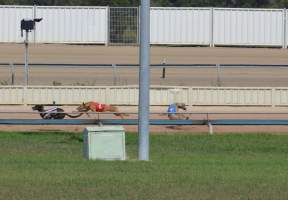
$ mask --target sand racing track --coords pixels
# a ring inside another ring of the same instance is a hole
[[[151,47],[151,63],[157,64],[165,60],[167,64],[177,63],[182,64],[199,63],[248,64],[288,64],[288,51],[284,49],[260,48],[217,48],[195,47]],[[119,64],[133,64],[138,63],[138,47],[109,47],[94,45],[31,45],[30,52],[30,63],[84,63],[91,64],[95,63],[110,64],[116,63]],[[30,84],[35,85],[51,85],[56,82],[63,85],[83,84],[84,85],[113,85],[112,69],[82,69],[60,68],[48,68],[50,67],[39,68],[35,67],[30,69]],[[221,76],[222,86],[268,86],[266,87],[275,86],[288,87],[288,69],[283,68],[247,69],[221,69]],[[161,79],[161,70],[151,70],[151,83],[159,85],[177,85],[200,86],[215,86],[216,82],[217,70],[213,69],[192,69],[175,68],[167,70],[166,79]],[[189,112],[288,112],[288,108],[252,107],[190,107]],[[282,126],[219,126],[214,128],[215,133],[224,132],[263,132],[282,133],[288,131],[288,127]],[[24,48],[22,44],[0,44],[0,62],[4,63],[17,62],[23,63],[23,56]],[[51,130],[82,131],[83,127],[79,126],[1,126],[1,130],[30,130],[34,131]],[[118,69],[116,85],[138,84],[138,69]],[[209,127],[203,126],[185,126],[179,128],[159,126],[150,126],[151,132],[200,132],[207,133]],[[287,114],[261,115],[239,115],[232,114],[228,115],[209,115],[210,118],[250,118],[288,119]],[[32,111],[30,106],[0,106],[0,112],[6,111],[11,112],[19,111],[30,112]],[[9,83],[11,73],[9,67],[0,67],[0,79],[1,83]],[[0,118],[39,118],[39,114],[23,114],[19,115],[11,114],[0,114]],[[16,68],[16,84],[23,84],[23,68]],[[121,107],[121,110],[129,112],[137,112],[137,107]],[[166,112],[166,107],[154,107],[150,110],[160,112]],[[208,116],[204,114],[200,115],[191,115],[191,119],[202,119]],[[132,131],[137,131],[137,127],[133,126],[127,126],[125,130]],[[151,116],[152,118],[166,118],[166,116],[161,115]],[[65,111],[72,111],[75,107],[65,107]],[[101,116],[103,118],[111,118],[113,115]]]

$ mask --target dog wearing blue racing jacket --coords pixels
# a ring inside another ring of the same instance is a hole
[[[168,118],[171,120],[187,120],[190,118],[183,114],[178,112],[181,110],[186,111],[187,109],[185,104],[183,103],[173,103],[168,106],[168,111],[167,109],[168,114]]]

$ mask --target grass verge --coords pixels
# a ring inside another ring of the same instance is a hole
[[[9,133],[1,132],[0,137],[0,199],[30,199],[86,199],[155,199],[159,200],[190,199],[288,199],[288,181],[288,135],[255,134],[219,135],[151,135],[151,162],[136,162],[137,152],[137,134],[126,134],[126,146],[130,161],[88,161],[82,159],[82,134],[68,133]]]

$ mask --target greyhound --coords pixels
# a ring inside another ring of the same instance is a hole
[[[79,117],[84,114],[82,113],[74,115],[71,115],[67,113],[66,114],[62,108],[54,107],[50,109],[46,110],[45,110],[43,105],[36,105],[32,107],[32,111],[33,110],[40,112],[40,115],[42,119],[63,119],[67,116],[71,118],[75,118]]]

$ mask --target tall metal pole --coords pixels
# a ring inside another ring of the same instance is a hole
[[[138,116],[139,123],[138,127],[139,137],[139,160],[149,161],[149,104],[150,98],[149,94],[150,84],[150,0],[141,0],[140,21],[140,59],[139,82],[139,118]]]
[[[29,80],[29,76],[28,61],[28,30],[26,30],[25,33],[25,42],[24,40],[25,46],[25,78],[24,76],[25,81],[25,85],[27,88]]]

